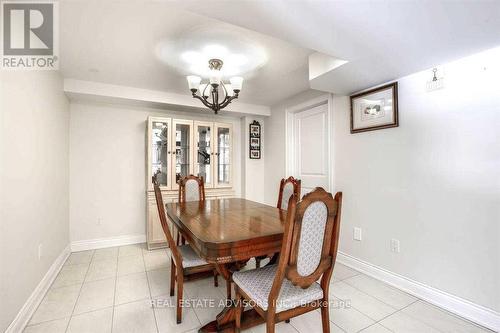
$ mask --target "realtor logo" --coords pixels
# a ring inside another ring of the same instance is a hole
[[[34,69],[38,70],[43,69],[58,69],[58,42],[56,33],[58,29],[57,22],[58,7],[56,2],[35,2],[5,1],[1,3],[2,11],[1,15],[2,19],[2,60],[1,64],[3,69]]]

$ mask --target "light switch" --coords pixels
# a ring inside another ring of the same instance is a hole
[[[353,238],[354,240],[361,241],[362,239],[362,229],[357,227],[354,227],[354,231]]]

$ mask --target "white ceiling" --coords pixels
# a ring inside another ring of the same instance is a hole
[[[253,69],[242,74],[246,79],[240,99],[248,103],[270,105],[310,87],[321,90],[347,94],[486,49],[500,45],[500,1],[427,1],[423,0],[335,1],[288,1],[284,0],[246,1],[86,1],[73,0],[61,2],[61,69],[64,77],[156,90],[188,94],[184,76],[189,73],[188,66],[179,61],[183,51],[205,47],[201,43],[221,44],[234,53],[264,52],[264,62],[257,61]],[[308,81],[308,56],[316,51],[329,55],[349,62]]]
[[[266,35],[175,8],[171,2],[135,1],[72,1],[60,3],[61,72],[65,78],[97,82],[190,95],[185,76],[191,74],[190,66],[182,61],[182,54],[187,51],[201,51],[204,47],[212,45],[221,45],[234,54],[242,54],[249,57],[250,66],[242,66],[243,72],[239,71],[231,73],[243,76],[245,80],[239,100],[247,103],[269,105],[309,88],[307,64],[308,56],[312,51]],[[276,87],[280,81],[287,84]],[[203,66],[209,66],[204,60]]]
[[[349,62],[312,81],[311,87],[322,90],[347,94],[447,62],[477,52],[500,45],[500,0],[378,0],[325,1],[311,0],[223,1],[204,0],[176,2],[178,6],[188,10],[279,38],[305,48],[312,49]]]

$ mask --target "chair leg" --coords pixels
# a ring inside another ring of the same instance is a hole
[[[181,305],[183,294],[183,276],[179,274],[178,273],[177,290],[177,315],[176,313],[177,324],[181,324],[182,320],[182,303]]]
[[[275,333],[275,320],[274,316],[275,315],[271,316],[268,315],[266,322],[266,333]]]
[[[170,296],[174,296],[175,282],[176,278],[175,275],[176,267],[174,263],[173,259],[171,259],[171,269],[170,286]]]
[[[290,319],[286,319],[285,322],[286,323],[290,323],[291,320]]]
[[[232,290],[231,282],[230,280],[226,280],[226,285],[227,299],[230,300],[231,298],[231,288]]]
[[[215,269],[214,271],[214,286],[217,287],[218,287],[218,273]]]
[[[255,258],[256,264],[256,268],[260,268],[261,259],[257,257]]]
[[[240,293],[238,287],[235,287],[236,308],[235,317],[235,333],[240,333],[241,329],[241,318],[243,310],[243,298]]]
[[[323,302],[325,303],[321,308],[322,323],[323,333],[330,333],[330,327],[329,314],[328,301]]]

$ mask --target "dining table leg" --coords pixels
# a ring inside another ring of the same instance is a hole
[[[208,323],[199,329],[199,333],[217,332],[230,333],[234,332],[235,326],[236,306],[234,302],[230,302],[228,301],[225,308],[217,316],[215,320]],[[241,329],[247,329],[251,327],[256,326],[265,322],[263,318],[253,309],[249,310],[243,311],[241,318]],[[230,263],[228,264],[216,264],[216,267],[221,276],[226,280],[229,290],[228,294],[230,299],[230,294],[232,278],[232,273],[234,268],[238,268],[243,265],[240,263]]]

